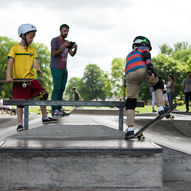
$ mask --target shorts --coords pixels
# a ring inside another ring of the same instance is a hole
[[[22,83],[14,83],[13,86],[13,99],[21,99],[28,100],[37,96],[39,96],[40,93],[46,91],[41,85],[39,81],[35,79],[36,80],[34,80],[24,88],[23,86],[22,88]]]

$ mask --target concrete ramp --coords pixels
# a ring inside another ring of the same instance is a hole
[[[190,158],[191,152],[191,120],[190,115],[185,115],[185,111],[182,115],[173,113],[175,116],[175,120],[170,120],[164,119],[149,129],[144,133],[149,141],[153,141],[157,144],[162,145],[163,149],[163,180],[168,182],[169,181],[175,182],[178,181],[186,181],[191,182],[191,162]],[[148,115],[140,115],[136,117],[136,124],[137,130],[143,126],[155,117],[152,113],[149,118]],[[184,187],[176,190],[188,190]]]
[[[165,134],[164,135],[170,134],[168,135],[174,136],[187,137],[191,137],[191,121],[185,120],[177,120],[179,119],[171,120],[163,119],[152,127],[147,130],[151,132],[156,132],[161,134],[161,135]],[[146,119],[136,119],[136,125],[143,126],[152,120],[153,119],[149,119],[145,118]]]
[[[72,140],[93,140],[100,139],[98,140],[115,139],[124,139],[124,132],[109,128],[109,127],[101,125],[68,125],[56,124],[53,124],[49,125],[44,125],[34,129],[32,129],[28,131],[23,131],[14,135],[8,138],[25,139],[53,139]]]
[[[77,189],[81,190],[88,189],[92,190],[98,188],[106,190],[118,190],[122,189],[129,190],[135,189],[139,190],[162,188],[162,148],[151,142],[143,142],[135,140],[127,141],[123,140],[124,136],[123,132],[103,126],[95,125],[65,125],[57,124],[53,125],[42,126],[7,137],[4,142],[1,142],[0,155],[0,173],[1,187],[7,188],[12,186],[12,189],[19,188],[38,190],[43,189],[57,189],[70,190]]]
[[[190,116],[182,115],[175,114],[175,120],[164,119],[159,122],[152,127],[147,130],[144,134],[151,140],[158,144],[163,145],[172,149],[173,149],[189,154],[191,154],[191,148],[190,150],[191,142],[191,123]],[[150,117],[144,116],[138,116],[136,119],[136,128],[139,129],[145,125],[147,123],[152,120],[154,116]]]

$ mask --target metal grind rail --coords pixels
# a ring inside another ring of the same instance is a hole
[[[38,100],[40,101],[32,100],[3,100],[3,105],[16,105],[16,106],[20,105],[24,106],[24,130],[28,130],[29,128],[29,106],[83,106],[102,107],[115,107],[119,108],[119,130],[122,131],[123,131],[123,119],[124,113],[123,113],[125,106],[125,102],[119,101],[66,101],[44,100]],[[136,106],[139,107],[144,107],[144,102],[139,101]]]

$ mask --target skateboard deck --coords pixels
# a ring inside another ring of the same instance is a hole
[[[176,102],[175,104],[173,104],[172,108],[169,108],[167,112],[161,115],[159,115],[154,119],[148,123],[139,130],[134,134],[131,136],[130,136],[127,138],[125,139],[127,140],[135,138],[138,138],[139,140],[143,139],[144,140],[145,138],[142,133],[147,129],[153,126],[165,117],[169,115],[177,106]],[[170,119],[174,119],[174,116],[173,118],[169,117]]]
[[[22,87],[25,88],[30,85],[31,85],[31,82],[35,79],[25,78],[16,78],[12,80],[13,81],[8,82],[5,80],[0,80],[0,83],[22,83]]]

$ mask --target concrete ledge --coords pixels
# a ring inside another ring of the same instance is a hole
[[[48,154],[51,153],[87,153],[85,152],[94,153],[111,153],[124,154],[129,153],[133,155],[142,154],[146,155],[156,153],[162,153],[162,148],[153,143],[149,142],[143,142],[135,140],[128,141],[122,140],[68,140],[48,140],[20,139],[6,139],[1,146],[0,153],[7,153],[11,152],[16,153],[21,153],[23,154],[24,152],[31,153],[40,153],[44,152]]]
[[[44,149],[21,149],[21,147],[16,149],[10,148],[5,143],[0,153],[0,165],[1,171],[0,175],[1,183],[4,186],[14,185],[18,187],[23,187],[32,188],[35,186],[42,189],[47,189],[52,187],[57,188],[94,188],[98,187],[103,188],[153,188],[155,187],[162,188],[162,173],[161,166],[162,164],[161,149],[151,144],[151,148],[141,150],[141,149],[132,148],[130,149],[120,146],[119,149],[115,148],[108,148],[104,147],[88,149],[86,144],[85,148],[55,149],[48,148]],[[137,147],[135,143],[133,147]]]
[[[82,126],[44,126],[17,134],[6,139],[0,149],[0,174],[1,186],[6,188],[12,185],[19,188],[36,189],[34,188],[43,189],[59,188],[66,189],[83,189],[87,188],[91,189],[98,188],[110,188],[115,189],[124,188],[128,189],[133,188],[162,188],[162,149],[154,143],[137,141],[137,140],[126,141],[122,139],[107,139],[112,136],[120,137],[122,132],[102,126],[101,127],[97,126],[93,128],[89,127],[84,136],[84,140],[75,139],[71,140],[65,138],[61,139],[61,132],[68,132],[68,137],[73,136],[69,132],[69,128],[71,127],[71,131],[81,132],[80,136],[82,138],[84,127]],[[95,140],[91,140],[85,139],[87,136],[96,135],[96,128],[98,132],[104,132],[109,135],[105,141],[102,136],[102,138]],[[58,138],[57,132],[59,134],[60,132],[60,139],[55,138],[55,134]],[[53,134],[53,128],[55,128],[57,133]],[[42,135],[47,129],[46,135]]]

